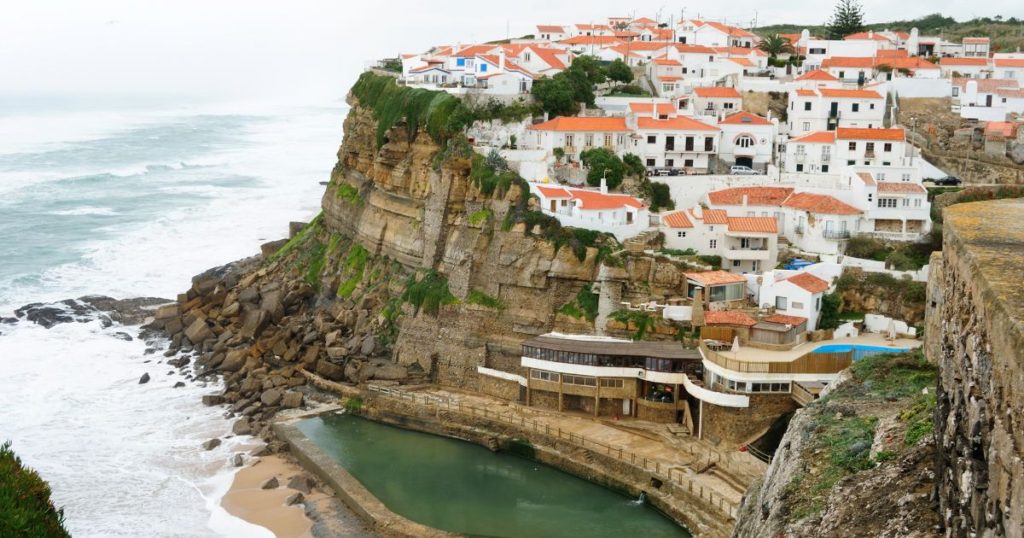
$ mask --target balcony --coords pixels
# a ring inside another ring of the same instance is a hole
[[[756,260],[765,261],[769,259],[769,251],[766,249],[748,249],[736,248],[734,249],[727,249],[722,253],[722,257],[731,260]]]
[[[829,239],[835,239],[837,240],[848,239],[851,237],[851,233],[847,230],[824,230],[822,233],[822,237]]]
[[[867,152],[866,150],[864,157],[867,159],[873,159],[877,156],[874,150],[868,150]]]
[[[798,225],[794,227],[794,232],[798,235],[804,235],[805,231],[805,227],[802,225]]]

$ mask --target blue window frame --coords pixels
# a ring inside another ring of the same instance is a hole
[[[465,58],[457,58],[457,66],[465,66]]]
[[[480,71],[483,72],[487,72],[488,65],[486,64],[481,64],[480,67]]]

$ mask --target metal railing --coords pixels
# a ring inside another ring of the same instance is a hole
[[[830,239],[849,239],[851,236],[851,232],[847,230],[826,230],[822,232],[822,237]]]
[[[368,390],[382,395],[433,407],[439,413],[443,410],[448,412],[513,426],[557,439],[614,459],[646,473],[650,473],[663,482],[672,483],[724,513],[728,517],[735,519],[738,511],[738,505],[707,487],[692,480],[679,468],[680,464],[666,462],[625,449],[620,446],[613,446],[579,434],[522,417],[514,417],[512,410],[504,413],[483,407],[479,407],[435,396],[413,393],[385,387],[370,385]],[[700,459],[706,459],[707,466],[714,465],[730,472],[729,466],[717,453],[709,451],[700,455],[689,445],[679,448]]]

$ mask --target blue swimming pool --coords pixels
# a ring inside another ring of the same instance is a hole
[[[886,353],[897,353],[909,351],[909,348],[901,348],[853,344],[828,344],[816,348],[811,352],[816,353],[840,353],[853,351],[853,360],[858,360],[864,357],[874,355]]]

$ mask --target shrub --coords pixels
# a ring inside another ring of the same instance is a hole
[[[346,183],[342,183],[338,185],[336,192],[336,196],[350,204],[355,205],[361,204],[362,200],[358,189],[355,187]]]
[[[395,124],[404,119],[407,124],[409,139],[414,139],[419,128],[423,128],[437,143],[442,144],[454,135],[463,131],[474,119],[472,114],[465,106],[460,99],[445,92],[399,86],[393,77],[374,74],[370,71],[363,73],[351,90],[353,96],[357,98],[360,106],[369,108],[377,121],[377,146],[381,147],[385,142],[386,134]]]
[[[664,209],[671,210],[675,208],[675,203],[671,196],[670,188],[667,184],[645,180],[645,190],[650,201],[650,210],[655,212]]]
[[[631,337],[634,341],[642,340],[647,333],[656,323],[655,319],[647,312],[621,309],[614,312],[610,316],[613,320],[628,324],[631,323],[635,325],[636,331]]]
[[[447,279],[431,269],[421,279],[416,280],[415,275],[411,276],[401,298],[405,302],[413,305],[417,313],[421,310],[430,315],[437,315],[441,305],[455,304],[459,301],[450,293]]]
[[[506,308],[504,303],[497,298],[490,296],[479,290],[472,290],[469,294],[466,300],[467,303],[483,306],[497,310],[503,310]]]
[[[608,79],[625,84],[631,82],[634,77],[632,70],[627,64],[620,59],[616,59],[609,63],[605,68],[606,75]]]
[[[47,483],[33,470],[24,466],[19,458],[12,451],[10,442],[0,443],[0,536],[11,537],[66,537],[70,536],[64,526],[64,510],[56,508],[50,498],[51,490]]]
[[[621,184],[625,175],[625,166],[622,160],[610,150],[603,148],[594,148],[582,152],[580,156],[584,166],[588,167],[587,183],[592,186],[599,186],[602,179],[605,179],[608,189],[615,189]]]
[[[711,266],[713,270],[717,270],[721,268],[722,259],[721,256],[715,255],[698,255],[697,259],[706,264]]]
[[[626,170],[627,175],[638,177],[646,177],[646,168],[640,157],[631,153],[623,155],[622,160]]]
[[[836,329],[841,323],[839,312],[839,308],[841,301],[840,297],[835,293],[823,294],[819,321],[817,326],[821,329]]]

